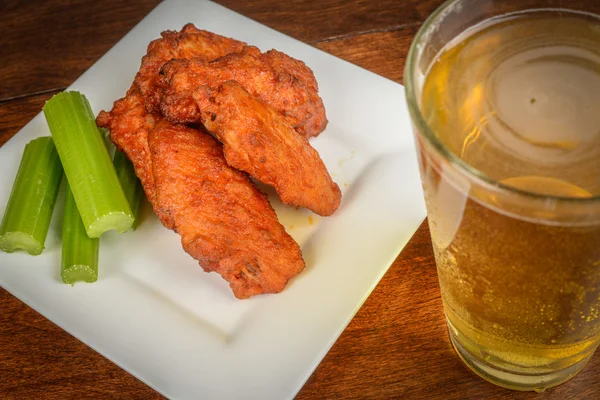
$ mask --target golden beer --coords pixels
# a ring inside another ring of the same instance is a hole
[[[499,16],[482,21],[453,38],[439,50],[425,72],[421,88],[414,96],[421,115],[416,118],[412,110],[420,156],[422,179],[443,301],[452,340],[459,354],[474,371],[496,384],[515,389],[540,391],[569,379],[585,365],[600,342],[600,56],[600,19],[594,15],[563,10],[542,9]],[[429,141],[421,131],[423,122],[435,139]]]

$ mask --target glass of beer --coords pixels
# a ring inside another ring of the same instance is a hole
[[[423,24],[410,50],[405,73],[406,94],[413,123],[430,228],[450,338],[458,354],[475,373],[496,384],[512,389],[541,391],[567,381],[584,367],[600,343],[600,16],[600,2],[579,1],[450,0],[439,9]]]

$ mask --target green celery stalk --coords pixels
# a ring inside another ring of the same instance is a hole
[[[63,169],[53,141],[51,137],[43,137],[30,141],[25,147],[21,161],[8,202],[0,229],[0,249],[9,253],[22,249],[33,255],[38,255],[42,253],[44,246],[63,173]]]
[[[61,278],[64,284],[73,284],[77,281],[95,282],[98,277],[99,238],[90,238],[87,234],[73,195],[73,194],[67,181],[65,187],[65,196],[62,235],[62,247]]]
[[[141,183],[139,179],[135,173],[133,165],[124,152],[117,150],[116,149],[113,161],[118,177],[127,199],[134,217],[133,230],[135,230],[139,223],[139,216],[142,202],[144,197],[145,197]]]
[[[93,113],[87,99],[80,92],[68,91],[53,96],[45,105],[43,110],[70,186],[88,236],[94,238],[100,237],[104,232],[113,229],[123,233],[132,227],[134,218],[112,163],[101,133],[95,122]]]
[[[113,156],[116,151],[116,147],[110,138],[110,132],[108,129],[99,127],[100,132],[103,139],[106,147],[109,154],[109,156]]]

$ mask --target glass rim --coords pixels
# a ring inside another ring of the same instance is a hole
[[[482,186],[492,187],[496,191],[508,194],[515,194],[530,200],[547,202],[548,201],[578,204],[600,203],[600,195],[595,195],[591,197],[570,197],[542,194],[521,189],[506,185],[492,178],[478,169],[473,167],[449,150],[438,138],[423,117],[417,98],[413,76],[417,62],[417,45],[431,26],[440,21],[446,15],[446,11],[455,4],[464,0],[447,0],[432,13],[425,21],[416,34],[410,47],[406,61],[406,66],[404,72],[404,84],[408,108],[413,122],[416,126],[419,135],[425,139],[440,155],[470,180],[474,180]],[[578,11],[560,7],[560,9],[577,13]],[[535,10],[535,8],[519,11],[519,13]],[[552,8],[557,11],[559,8]]]

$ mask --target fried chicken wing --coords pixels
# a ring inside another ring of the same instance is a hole
[[[249,174],[256,179],[274,187],[282,202],[289,205],[308,208],[320,215],[327,216],[332,214],[340,205],[341,193],[338,185],[334,183],[317,151],[311,147],[306,138],[299,135],[289,126],[285,117],[269,106],[250,94],[235,81],[227,81],[214,91],[205,85],[194,92],[194,98],[200,107],[202,124],[224,144],[223,150],[228,164]]]
[[[172,122],[181,123],[191,123],[200,121],[200,110],[194,100],[194,93],[199,87],[206,86],[215,89],[227,80],[235,80],[252,95],[257,97],[284,115],[288,123],[300,134],[308,138],[316,136],[324,130],[327,124],[323,102],[318,93],[318,86],[312,71],[304,63],[276,50],[261,53],[257,47],[247,46],[241,51],[232,53],[210,62],[202,59],[175,59],[164,65],[161,71],[164,88],[160,107],[164,116]]]
[[[124,98],[117,100],[110,112],[101,111],[96,120],[99,126],[109,129],[111,139],[120,150],[124,151],[133,164],[136,174],[140,178],[146,195],[150,202],[154,205],[154,184],[147,140],[148,133],[157,121],[163,118],[158,112],[158,102],[161,95],[159,70],[168,61],[174,58],[195,58],[209,61],[223,56],[231,52],[240,51],[245,47],[245,43],[206,31],[197,29],[193,24],[186,24],[181,31],[166,31],[161,34],[161,38],[152,41],[148,46],[147,53],[142,59],[141,66],[131,87]]]
[[[340,191],[327,172],[322,161],[306,139],[322,132],[327,124],[325,112],[312,71],[303,63],[275,50],[264,53],[242,42],[200,30],[189,24],[180,31],[167,31],[150,44],[132,85],[125,97],[116,101],[110,112],[102,111],[97,118],[98,125],[109,129],[111,138],[119,150],[124,151],[132,162],[146,194],[163,225],[179,233],[184,250],[198,260],[205,271],[215,271],[228,281],[236,297],[244,298],[263,293],[275,293],[283,290],[289,280],[305,268],[300,247],[286,232],[264,194],[259,191],[246,173],[233,167],[248,171],[261,180],[275,187],[283,201],[298,206],[307,206],[322,215],[330,215],[340,204]],[[204,122],[226,145],[219,143],[211,134],[179,123],[199,123]]]
[[[206,31],[197,29],[192,23],[185,25],[181,31],[166,31],[161,33],[161,38],[152,41],[147,48],[147,54],[142,58],[141,67],[135,78],[135,83],[139,86],[140,92],[144,98],[146,108],[150,112],[154,113],[158,112],[158,104],[161,96],[159,70],[168,61],[172,59],[187,59],[196,58],[206,61],[210,61],[231,53],[242,51],[246,43]]]
[[[180,125],[172,125],[162,120],[149,134],[149,143],[156,188],[156,201],[159,218],[173,221],[173,229],[181,235],[182,244],[185,251],[198,260],[205,270],[217,272],[228,281],[236,297],[244,298],[263,293],[275,293],[283,290],[289,280],[304,269],[304,263],[299,246],[285,231],[265,196],[252,183],[246,174],[230,167],[225,161],[221,144],[209,134]]]
[[[118,149],[124,151],[133,164],[135,172],[141,182],[148,200],[154,205],[155,194],[154,181],[148,145],[148,133],[154,126],[159,117],[147,112],[145,107],[143,98],[137,85],[133,84],[124,98],[117,100],[110,112],[101,111],[96,119],[97,126],[109,129],[111,139]]]

